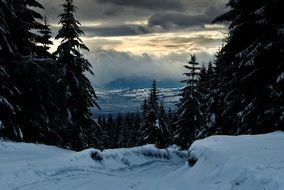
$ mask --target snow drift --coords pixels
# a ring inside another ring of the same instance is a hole
[[[178,163],[185,162],[189,156],[187,151],[181,151],[174,147],[166,149],[159,149],[151,145],[147,145],[139,147],[131,148],[126,149],[126,148],[106,150],[102,152],[96,149],[88,149],[78,153],[76,153],[69,157],[70,160],[82,163],[82,161],[91,161],[93,167],[100,169],[122,170],[127,169],[132,169],[158,161],[169,161],[174,163]]]
[[[252,135],[232,137],[226,136],[215,136],[197,141],[189,148],[190,158],[188,160],[188,152],[183,152],[173,147],[164,150],[160,150],[151,145],[127,149],[121,149],[107,150],[102,152],[95,149],[90,149],[79,152],[70,151],[50,146],[22,143],[0,142],[0,184],[1,190],[24,189],[30,190],[71,189],[90,190],[88,189],[109,190],[125,190],[130,189],[149,190],[153,189],[162,190],[186,190],[190,189],[199,190],[259,190],[263,189],[268,190],[284,190],[284,153],[283,149],[284,139],[284,134],[282,131],[263,135]],[[188,161],[189,160],[193,166],[189,166]]]
[[[146,189],[154,183],[156,179],[180,167],[188,158],[188,151],[180,151],[175,148],[171,148],[159,150],[152,145],[147,145],[140,147],[125,149],[119,149],[107,150],[102,152],[96,149],[88,149],[81,152],[77,152],[66,150],[50,146],[24,143],[0,142],[0,190],[21,189],[72,189],[93,189],[94,186],[98,189],[117,189],[117,184],[124,184],[128,186],[119,188],[124,190],[128,187],[137,186],[136,180],[148,181],[148,183],[139,185],[139,189]],[[157,172],[156,177],[152,178],[155,172]],[[130,173],[132,177],[129,177]]]
[[[201,140],[197,141],[191,146],[189,150],[192,160],[198,160],[193,167],[184,166],[177,171],[169,175],[164,181],[167,185],[160,186],[160,189],[177,189],[181,190],[185,189],[204,190],[273,190],[284,190],[284,152],[283,148],[284,142],[284,132],[276,132],[271,134],[259,135],[248,135],[232,137],[233,136],[214,136]]]

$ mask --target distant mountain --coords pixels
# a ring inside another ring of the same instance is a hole
[[[114,80],[108,83],[103,85],[102,88],[110,90],[111,89],[138,89],[147,88],[151,87],[153,80],[153,79],[138,77],[131,77],[127,78],[122,78]],[[157,84],[158,88],[174,88],[181,87],[181,85],[180,81],[171,79],[165,79],[163,80],[157,80]]]
[[[101,111],[94,108],[93,112],[95,116],[102,115],[107,115],[110,113],[119,113],[136,112],[138,108],[139,112],[142,104],[143,104],[144,98],[148,97],[150,92],[150,88],[139,89],[125,89],[115,90],[97,89],[98,103],[102,109]],[[175,105],[176,105],[180,97],[180,88],[158,88],[158,95],[160,100],[164,102],[165,107],[175,109]]]

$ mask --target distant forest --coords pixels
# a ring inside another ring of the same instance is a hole
[[[149,95],[141,105],[141,109],[123,116],[119,114],[115,119],[111,115],[95,120],[90,110],[91,106],[100,109],[94,88],[85,75],[86,71],[93,74],[93,70],[88,60],[83,57],[82,51],[90,51],[80,38],[85,34],[80,28],[80,22],[74,17],[74,13],[79,10],[74,4],[73,0],[65,0],[61,6],[62,12],[58,17],[61,28],[55,37],[60,43],[55,52],[50,53],[49,48],[52,44],[52,33],[46,17],[35,10],[45,8],[35,0],[0,0],[0,138],[11,141],[41,143],[77,150],[93,147],[100,149],[140,146],[146,144],[155,144],[159,149],[175,144],[186,150],[195,140],[200,139],[213,135],[225,135],[258,134],[284,129],[284,21],[282,15],[284,4],[284,0],[228,0],[228,12],[213,19],[213,23],[224,23],[228,25],[228,35],[223,46],[216,54],[215,59],[206,66],[201,66],[193,53],[187,63],[185,62],[183,88],[180,93],[181,97],[175,110],[165,110],[165,106],[159,99],[156,81],[154,81]]]

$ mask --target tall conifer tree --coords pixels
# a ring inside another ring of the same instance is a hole
[[[93,106],[99,107],[96,101],[96,94],[90,82],[83,73],[88,72],[92,74],[91,65],[83,56],[79,50],[84,50],[89,51],[80,38],[80,36],[85,34],[80,28],[80,23],[75,19],[74,14],[78,8],[74,5],[73,0],[66,0],[61,6],[63,9],[63,13],[59,15],[60,20],[59,22],[62,26],[55,38],[61,40],[61,43],[54,54],[57,56],[57,65],[62,68],[63,75],[62,82],[63,89],[65,92],[65,96],[62,101],[66,104],[62,106],[67,110],[67,115],[69,115],[68,127],[70,131],[70,136],[66,138],[72,138],[76,142],[72,146],[76,149],[80,149],[88,147],[95,144],[95,134],[93,134],[95,125],[91,112],[89,108]]]
[[[226,21],[230,21],[229,34],[227,43],[222,49],[217,57],[216,66],[219,70],[221,79],[220,94],[225,103],[221,105],[222,111],[219,119],[225,122],[220,125],[223,132],[229,134],[260,133],[283,129],[283,123],[284,119],[283,86],[284,67],[283,60],[284,34],[283,29],[284,19],[280,16],[284,7],[284,0],[253,0],[249,1],[241,0],[230,0],[228,4],[230,10],[216,19],[215,22]]]
[[[156,81],[153,81],[152,87],[148,98],[144,103],[143,110],[144,114],[143,119],[139,132],[141,136],[140,143],[141,145],[146,144],[154,144],[159,148],[164,148],[169,144],[170,140],[168,127],[165,121],[160,112],[163,109],[160,109],[159,104],[158,93],[156,85]]]
[[[40,21],[42,17],[34,8],[43,9],[43,6],[35,0],[28,0],[24,1],[18,0],[13,0],[9,1],[2,1],[1,10],[4,10],[8,7],[11,11],[5,11],[5,28],[7,29],[6,34],[10,34],[8,39],[6,35],[6,42],[10,43],[10,48],[2,50],[5,51],[9,50],[11,54],[7,52],[4,56],[1,52],[1,59],[5,59],[5,55],[9,56],[9,61],[10,69],[6,70],[10,79],[8,84],[12,84],[15,88],[10,90],[13,92],[13,96],[12,100],[8,100],[14,105],[13,118],[16,128],[10,126],[8,131],[14,131],[13,133],[9,133],[8,138],[21,141],[34,142],[41,142],[48,143],[48,140],[55,142],[52,136],[56,136],[49,126],[50,116],[48,110],[49,103],[45,97],[50,95],[45,93],[46,85],[50,82],[45,79],[51,73],[47,73],[44,68],[51,59],[47,60],[47,51],[42,46],[43,38],[38,31],[44,29],[45,27]]]
[[[175,143],[179,145],[184,149],[188,148],[191,144],[196,138],[197,134],[196,133],[201,124],[201,120],[202,114],[200,110],[200,94],[197,90],[199,72],[197,71],[200,70],[199,64],[196,60],[196,56],[192,54],[191,59],[185,67],[189,71],[183,74],[188,78],[181,82],[185,83],[185,87],[182,89],[180,101],[178,105],[178,120],[176,124],[177,125],[176,130],[174,135],[174,139]]]
[[[1,27],[0,34],[0,69],[0,119],[1,123],[0,130],[0,137],[13,139],[14,140],[21,139],[21,131],[19,127],[15,122],[15,110],[17,106],[14,101],[15,95],[19,93],[14,84],[10,76],[10,72],[14,65],[13,61],[16,55],[14,44],[12,42],[12,38],[9,25],[9,20],[6,19],[11,17],[11,13],[14,11],[12,6],[6,1],[0,1],[0,29]]]

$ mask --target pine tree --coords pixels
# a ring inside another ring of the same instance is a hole
[[[133,140],[134,136],[134,114],[127,113],[125,117],[123,119],[123,124],[121,128],[120,129],[118,141],[119,147],[128,148],[128,147],[132,147],[134,144]]]
[[[165,110],[165,107],[162,101],[160,101],[159,108],[160,117],[165,119],[166,121],[167,119],[167,114]]]
[[[144,105],[148,105],[147,106],[145,110],[143,110],[144,114],[142,123],[139,132],[141,135],[140,143],[141,145],[146,144],[154,144],[159,148],[164,148],[168,145],[170,140],[169,135],[168,127],[161,114],[158,102],[159,102],[158,98],[158,94],[155,81],[153,81],[153,82],[150,94],[145,104],[145,102],[144,101]]]
[[[112,134],[111,143],[113,148],[116,148],[121,147],[119,140],[120,136],[120,131],[122,131],[123,126],[124,128],[123,118],[121,114],[122,113],[119,113],[115,121],[115,124],[113,128],[112,129]]]
[[[256,0],[249,1],[239,0],[240,1],[230,0],[228,4],[230,10],[216,19],[215,22],[226,21],[230,21],[229,34],[227,43],[222,49],[217,57],[216,66],[219,70],[221,86],[219,87],[221,97],[224,101],[224,106],[221,105],[221,111],[220,118],[223,122],[221,125],[223,133],[231,134],[256,133],[260,133],[283,129],[283,104],[283,73],[284,69],[283,64],[283,47],[284,43],[283,38],[283,20],[280,16],[284,6],[283,0],[264,0],[260,1]]]
[[[49,26],[46,14],[43,19],[44,25],[43,29],[42,29],[39,31],[42,36],[42,39],[41,44],[43,45],[43,49],[44,49],[46,53],[50,48],[49,46],[53,44],[52,40],[51,42],[52,32],[50,28],[50,24]]]
[[[221,93],[222,91],[222,86],[224,78],[222,77],[221,76],[222,65],[216,65],[214,66],[210,63],[208,67],[209,88],[209,92],[207,96],[206,105],[207,109],[205,110],[206,120],[205,129],[206,127],[206,132],[205,136],[225,134],[229,134],[226,130],[227,128],[222,126],[225,126],[226,121],[222,120],[221,118],[222,114],[222,110],[223,110],[225,105],[223,103],[224,98],[225,98],[223,93]],[[219,52],[216,57],[218,61],[219,54]]]
[[[171,110],[173,109],[169,108],[167,113],[168,125],[169,133],[170,131],[172,142],[174,139],[173,135],[176,130],[176,125],[177,119],[175,111],[173,111]]]
[[[114,144],[116,143],[113,142],[113,138],[115,134],[114,133],[114,129],[115,123],[111,113],[110,113],[106,121],[104,122],[106,123],[105,127],[109,138],[105,138],[104,140],[104,144],[105,148],[109,149],[110,148],[114,148]]]
[[[75,149],[81,149],[89,147],[95,144],[95,135],[93,132],[96,125],[95,121],[93,120],[91,112],[89,108],[93,106],[99,107],[96,101],[96,94],[90,82],[83,73],[88,72],[92,74],[91,65],[83,56],[79,50],[88,50],[79,37],[85,33],[79,28],[80,24],[74,17],[74,13],[78,8],[73,4],[73,0],[67,0],[61,5],[63,8],[63,13],[59,15],[60,20],[59,22],[62,26],[55,39],[60,39],[61,43],[58,47],[55,53],[58,66],[61,67],[63,75],[61,82],[65,96],[61,98],[65,104],[66,114],[69,115],[68,127],[70,131],[70,136],[66,139],[72,138],[73,141],[78,140],[71,146]]]
[[[196,57],[192,54],[191,59],[185,67],[189,71],[183,74],[188,78],[182,82],[187,85],[182,89],[180,101],[178,105],[178,120],[176,124],[177,128],[174,135],[174,142],[179,145],[184,149],[188,148],[196,138],[198,134],[198,130],[201,124],[202,114],[200,110],[200,94],[197,90],[199,72],[197,71],[200,70],[199,64],[196,60]]]
[[[149,108],[153,110],[158,110],[158,104],[159,100],[158,97],[158,93],[155,79],[152,84],[152,89],[151,87],[150,95],[148,99],[148,110]]]
[[[4,11],[5,16],[5,20],[4,24],[7,32],[6,41],[10,44],[5,51],[9,50],[12,54],[5,53],[9,58],[9,68],[6,70],[9,75],[9,82],[6,84],[13,84],[10,93],[13,93],[10,105],[14,105],[13,116],[14,125],[9,124],[7,138],[19,141],[34,142],[41,142],[51,144],[57,144],[60,140],[56,133],[50,128],[51,116],[50,105],[52,104],[47,97],[51,95],[48,89],[51,85],[50,81],[48,78],[50,73],[46,72],[45,67],[51,63],[53,59],[48,59],[47,55],[47,51],[42,48],[42,40],[43,38],[38,31],[46,27],[39,22],[42,18],[40,14],[36,12],[34,8],[44,9],[41,4],[34,0],[25,0],[27,1],[14,0],[10,1],[1,1],[3,10],[8,7],[9,11]],[[1,54],[1,59],[5,59],[5,55]]]
[[[221,134],[220,129],[221,128],[217,128],[217,121],[219,117],[219,106],[220,108],[219,102],[221,102],[219,98],[218,75],[215,67],[214,69],[211,61],[209,61],[207,69],[204,65],[200,71],[197,84],[196,91],[199,103],[200,117],[200,124],[198,128],[197,126],[196,133],[195,131],[196,137],[194,138],[199,139],[203,138],[216,134]]]
[[[132,138],[133,138],[132,142],[132,146],[139,146],[139,142],[140,144],[139,139],[140,135],[139,131],[141,123],[141,119],[140,115],[141,115],[138,110],[139,109],[137,109],[134,120],[134,126]]]
[[[98,124],[101,126],[103,126],[103,123],[101,115],[99,115],[98,120]]]
[[[100,115],[99,115],[97,123],[98,123],[98,127],[96,128],[99,129],[95,131],[95,135],[97,143],[96,146],[97,149],[103,150],[107,148],[108,148],[108,142],[110,141],[109,132],[107,129],[107,125],[105,119],[105,117],[103,117]]]
[[[107,124],[106,123],[106,119],[104,115],[102,118],[102,126],[106,126]]]
[[[106,149],[105,148],[105,144],[104,143],[106,139],[107,137],[108,139],[108,134],[106,130],[104,125],[103,124],[103,120],[100,114],[97,121],[97,126],[94,132],[96,141],[96,148],[102,150]]]
[[[145,97],[144,102],[141,108],[142,110],[143,117],[145,117],[148,107],[147,99]]]
[[[14,122],[15,118],[15,109],[17,106],[13,100],[15,95],[19,93],[13,83],[10,76],[10,72],[14,65],[13,61],[15,58],[15,48],[13,44],[9,26],[7,18],[11,16],[10,14],[13,12],[13,8],[5,1],[0,1],[0,29],[1,27],[0,34],[0,70],[0,119],[1,123],[0,132],[0,137],[9,138],[14,140],[21,139],[21,131],[18,125]]]

